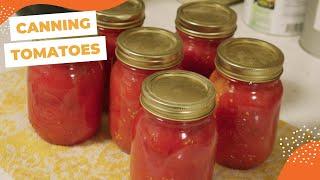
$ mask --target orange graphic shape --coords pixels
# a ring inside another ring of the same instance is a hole
[[[0,24],[4,23],[8,18],[16,12],[24,7],[31,5],[38,4],[46,4],[58,6],[70,9],[82,11],[91,10],[100,10],[109,9],[117,6],[125,2],[127,0],[89,0],[85,1],[81,0],[74,1],[76,0],[0,0],[1,4],[0,5]]]
[[[301,146],[296,150],[292,153],[284,167],[281,172],[279,178],[279,180],[289,180],[304,179],[313,180],[320,179],[320,141],[318,142],[317,142],[313,141],[315,142],[310,142],[305,144]]]

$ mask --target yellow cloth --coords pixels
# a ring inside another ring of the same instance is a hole
[[[129,179],[129,156],[121,152],[106,134],[106,130],[102,130],[92,139],[80,145],[70,147],[66,147],[51,145],[40,139],[34,131],[29,123],[26,110],[26,88],[25,69],[17,70],[0,74],[0,167],[16,179],[41,179],[41,180],[53,178],[60,179]],[[267,161],[257,168],[246,171],[231,170],[217,165],[215,169],[215,179],[276,179],[280,171],[286,160],[282,155],[281,148],[279,144],[279,137],[292,136],[291,132],[296,129],[280,120],[278,131],[278,136],[273,153]]]

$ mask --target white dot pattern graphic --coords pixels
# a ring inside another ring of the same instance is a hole
[[[319,127],[307,128],[304,125],[303,128],[301,128],[293,132],[291,137],[282,137],[281,136],[279,145],[281,146],[282,152],[282,156],[288,158],[292,155],[296,155],[291,161],[294,163],[302,163],[312,165],[314,164],[314,160],[318,154],[319,156],[320,154],[320,148],[316,148],[320,146],[320,129]],[[306,147],[302,147],[298,149],[300,150],[296,150],[298,147],[307,143],[311,144]],[[289,162],[290,160],[291,159],[286,160]]]

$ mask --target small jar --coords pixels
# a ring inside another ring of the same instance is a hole
[[[217,138],[216,125],[215,120],[212,114],[215,104],[215,91],[210,81],[206,78],[198,74],[188,71],[174,70],[158,72],[148,77],[143,83],[141,97],[140,101],[143,107],[136,117],[134,128],[134,135],[132,144],[130,176],[132,180],[149,179],[173,179],[177,180],[196,179],[211,180],[213,177],[213,173],[215,161],[215,154]]]
[[[176,26],[177,32],[183,40],[184,48],[184,58],[182,62],[182,68],[191,71],[196,72],[205,76],[208,78],[215,68],[214,62],[216,55],[216,50],[219,44],[224,40],[233,36],[236,29],[236,23],[237,17],[235,12],[228,7],[209,1],[203,1],[199,2],[193,2],[184,4],[177,10]]]
[[[28,90],[28,105],[29,119],[34,129],[43,139],[52,144],[65,145],[73,145],[86,140],[93,136],[97,131],[100,125],[101,121],[102,98],[103,92],[104,68],[102,62],[83,62],[79,63],[61,64],[51,65],[47,65],[28,67],[28,76],[27,80]]]
[[[232,168],[239,169],[247,169],[255,167],[264,162],[272,152],[273,146],[275,139],[283,91],[283,87],[279,78],[283,71],[283,67],[284,57],[281,51],[275,46],[261,40],[246,38],[228,39],[219,46],[216,62],[216,71],[212,74],[210,78],[214,85],[217,92],[217,106],[215,112],[219,137],[217,148],[217,162],[222,165]]]
[[[162,29],[149,27],[147,28],[137,28],[125,31],[119,37],[117,43],[116,55],[118,60],[115,63],[112,69],[110,87],[110,101],[109,112],[110,130],[112,138],[124,152],[129,153],[130,151],[132,135],[132,122],[140,108],[139,97],[140,94],[142,81],[151,74],[158,71],[177,68],[182,60],[182,43],[179,37],[173,33]]]
[[[129,0],[124,3],[114,8],[102,11],[98,11],[97,14],[98,34],[102,36],[106,36],[106,40],[107,54],[108,59],[105,63],[106,69],[106,89],[105,95],[107,106],[108,106],[109,99],[108,94],[109,96],[109,92],[110,74],[112,65],[116,59],[115,54],[116,45],[116,41],[120,33],[128,29],[132,29],[133,28],[142,26],[145,18],[145,6],[142,0]]]

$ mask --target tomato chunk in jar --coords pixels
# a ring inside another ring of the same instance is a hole
[[[87,62],[83,63],[76,63],[38,66],[28,67],[28,103],[29,119],[33,127],[40,137],[52,144],[65,145],[71,145],[79,143],[88,139],[94,135],[100,126],[101,119],[102,97],[104,74],[104,67],[102,62]]]
[[[111,71],[111,67],[114,62],[115,62],[116,58],[115,53],[117,37],[119,36],[121,32],[125,31],[126,30],[118,29],[113,29],[99,28],[98,30],[98,34],[102,36],[106,36],[106,43],[107,51],[108,61],[106,61],[109,72]]]
[[[110,122],[110,131],[113,138],[120,148],[124,151],[128,153],[130,152],[131,141],[132,137],[132,122],[135,116],[138,112],[141,107],[139,100],[141,89],[141,85],[144,79],[148,76],[157,71],[151,70],[147,70],[139,69],[126,65],[119,61],[116,61],[112,69],[111,79],[110,86],[112,87],[110,91],[110,112],[109,116]]]
[[[98,34],[106,37],[106,43],[108,60],[105,61],[106,71],[105,93],[106,107],[108,107],[109,100],[110,78],[111,68],[116,60],[115,52],[117,39],[120,34],[121,33],[126,30],[142,26],[145,18],[145,12],[144,14],[145,6],[143,1],[137,0],[129,0],[124,3],[114,8],[97,12]]]
[[[212,2],[204,1],[202,2],[193,2],[184,4],[177,10],[176,25],[177,32],[183,41],[184,47],[184,58],[181,65],[183,69],[199,73],[204,76],[209,77],[215,68],[214,62],[216,55],[216,51],[219,44],[226,39],[232,37],[236,29],[236,13],[228,7]]]
[[[266,160],[272,151],[276,133],[280,110],[283,87],[279,78],[282,72],[283,59],[283,55],[279,49],[270,44],[260,40],[245,38],[240,38],[229,40],[221,44],[218,49],[218,56],[216,62],[217,70],[212,74],[210,78],[213,83],[217,93],[217,106],[215,112],[219,137],[217,149],[217,162],[222,165],[232,168],[239,169],[249,169],[258,166]]]
[[[173,33],[159,28],[136,28],[134,29],[125,31],[118,37],[116,54],[118,59],[114,65],[111,72],[109,117],[110,125],[110,131],[112,138],[121,149],[126,153],[130,153],[130,150],[132,138],[132,131],[133,121],[137,113],[141,108],[139,100],[142,82],[146,77],[155,72],[168,69],[173,69],[177,68],[181,61],[182,57],[182,43],[179,37]]]
[[[194,179],[202,179],[211,180],[213,176],[217,138],[216,125],[212,112],[214,105],[214,90],[212,85],[209,80],[204,77],[194,73],[186,71],[177,71],[167,71],[156,73],[150,76],[144,81],[142,89],[141,102],[144,109],[140,110],[135,120],[134,135],[131,154],[131,164],[130,175],[132,180],[153,179],[173,179],[177,180]]]

